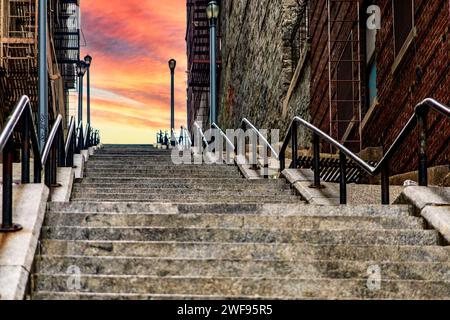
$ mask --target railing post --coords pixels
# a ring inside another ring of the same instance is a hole
[[[85,149],[84,148],[84,139],[83,128],[81,125],[80,131],[80,135],[79,133],[80,138],[79,143],[79,150],[81,154],[81,150]]]
[[[60,132],[58,135],[57,147],[58,163],[59,167],[64,167],[66,166],[65,161],[66,163],[65,154],[64,135],[63,136],[62,129],[58,132]]]
[[[319,136],[315,133],[313,133],[313,164],[314,178],[314,182],[313,187],[316,188],[321,188],[320,179],[320,141]]]
[[[340,204],[343,205],[347,204],[347,188],[346,167],[346,157],[344,153],[340,152],[339,156],[340,160]]]
[[[427,158],[427,125],[426,127],[427,119],[427,111],[422,111],[417,114],[418,119],[419,141],[419,186],[428,186]]]
[[[292,149],[292,161],[291,168],[292,168],[296,169],[297,167],[298,147],[297,140],[297,123],[294,121],[292,125],[291,139]]]
[[[389,178],[389,164],[387,163],[383,165],[381,173],[381,186],[382,200],[382,204],[385,205],[389,205],[390,203]]]
[[[42,177],[41,178],[42,172],[42,166],[41,161],[40,154],[34,154],[34,163],[33,161],[34,167],[34,183],[41,183]]]
[[[50,154],[47,159],[46,164],[45,162],[44,178],[44,182],[46,186],[50,189],[51,188],[52,180],[52,175],[51,154]]]
[[[258,153],[258,137],[256,133],[252,130],[253,135],[252,135],[251,139],[252,155],[251,165],[253,169],[257,169],[258,165],[257,155]]]
[[[57,187],[57,166],[58,168],[57,161],[57,152],[56,141],[54,141],[51,150],[51,157],[52,175],[51,186],[53,187]]]
[[[30,183],[30,142],[29,113],[26,109],[23,115],[22,130],[22,155],[21,160],[22,164],[21,175],[21,180],[22,184],[26,184]]]
[[[13,214],[12,210],[13,202],[12,183],[13,185],[13,148],[12,139],[10,138],[3,150],[3,178],[2,201],[2,224],[0,228],[0,232],[13,232],[17,231],[22,230],[22,226],[13,223]]]

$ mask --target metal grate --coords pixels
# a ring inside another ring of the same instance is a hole
[[[329,157],[322,157],[320,160],[320,176],[323,181],[335,183],[339,183],[340,179],[340,162],[339,158]],[[360,183],[363,178],[367,176],[365,172],[361,168],[350,161],[346,161],[346,175],[348,183]],[[298,158],[298,168],[305,169],[313,169],[313,157],[309,156],[302,156]],[[377,162],[371,161],[367,163],[371,165],[371,166],[375,166]]]

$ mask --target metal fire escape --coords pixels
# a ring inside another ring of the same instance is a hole
[[[360,0],[327,0],[328,30],[328,61],[329,83],[329,109],[330,135],[334,138],[354,151],[359,152],[362,148],[361,128],[362,116],[362,93],[361,70],[361,48],[360,43],[361,37],[361,33],[359,24],[360,20]]]
[[[188,109],[190,122],[189,125],[191,129],[194,121],[201,117],[205,126],[209,114],[205,115],[198,114],[203,111],[201,106],[208,106],[208,97],[210,80],[209,71],[209,24],[206,13],[206,8],[210,0],[187,0],[187,31],[186,40],[187,44],[188,66]],[[206,108],[203,108],[204,113]]]
[[[80,30],[79,11],[78,0],[60,0],[58,9],[59,13],[56,24],[54,34],[55,48],[57,60],[60,66],[61,74],[64,79],[64,89],[67,91],[72,89],[76,89],[76,83],[77,79],[76,74],[76,64],[80,59],[80,38],[81,40]]]
[[[1,93],[3,102],[2,111],[2,123],[5,115],[9,113],[13,103],[18,100],[25,92],[29,92],[32,104],[36,102],[37,92],[37,15],[38,0],[0,0],[0,68],[2,83],[2,91]]]

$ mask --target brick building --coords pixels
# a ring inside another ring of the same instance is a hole
[[[372,147],[386,150],[412,115],[415,105],[428,96],[448,105],[450,101],[450,42],[449,37],[450,15],[450,2],[446,0],[429,1],[423,0],[381,0],[375,1],[359,0],[236,0],[221,2],[219,46],[221,65],[219,79],[219,124],[224,128],[235,128],[243,117],[247,117],[259,128],[280,128],[282,136],[294,115],[302,116],[356,152]],[[450,122],[432,112],[429,117],[429,157],[431,165],[448,165],[450,161]],[[393,173],[416,170],[417,135],[413,134],[393,162]],[[301,140],[305,146],[309,144],[308,135],[302,134]],[[324,152],[330,152],[329,147],[323,146]],[[204,108],[208,109],[207,96]]]
[[[356,151],[370,147],[382,147],[384,151],[390,146],[413,113],[415,105],[425,98],[431,97],[445,104],[450,103],[450,42],[448,38],[450,21],[449,1],[397,0],[363,1],[347,1],[311,0],[310,4],[311,8],[311,62],[312,66],[310,111],[312,122]],[[431,165],[448,164],[450,156],[450,122],[431,112],[428,125],[430,129],[429,149]],[[415,169],[417,165],[413,160],[417,159],[417,135],[412,135],[393,163],[393,172],[402,172]],[[380,23],[378,30],[369,28],[368,24],[375,27],[374,18]],[[370,5],[376,5],[380,9],[378,18],[377,8]]]

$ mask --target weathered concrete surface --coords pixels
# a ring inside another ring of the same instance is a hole
[[[85,149],[87,150],[81,150],[81,154],[84,158],[86,163],[89,159],[89,150]]]
[[[314,175],[312,171],[308,169],[285,169],[282,174],[306,201],[311,204],[328,205],[340,205],[340,195],[339,184],[333,183],[321,182],[323,188],[319,189],[315,189],[310,187],[313,183]],[[381,204],[381,187],[378,185],[365,185],[349,184],[347,187],[347,204]],[[390,186],[390,199],[392,204],[398,198],[404,188],[401,186]]]
[[[18,233],[0,234],[0,299],[5,300],[13,300],[24,299],[26,286],[33,261],[41,228],[44,218],[49,191],[47,187],[43,184],[30,184],[28,185],[15,186],[13,189],[13,206],[14,222],[22,225],[24,229]]]
[[[89,146],[88,151],[89,156],[93,156],[95,151],[94,147],[90,147]]]
[[[246,162],[245,158],[242,156],[237,156],[235,161],[237,166],[244,177],[248,180],[256,180],[263,179],[263,177],[261,177],[260,172],[258,169],[253,169],[251,165],[245,164]]]
[[[450,188],[430,187],[420,187],[413,186],[405,188],[403,192],[397,203],[412,203],[419,212],[427,206],[441,206],[450,205]]]
[[[84,176],[85,158],[81,155],[79,154],[75,154],[74,157],[74,166],[76,167],[75,170],[75,178],[78,179],[82,179]]]
[[[428,179],[429,185],[436,186],[443,186],[446,176],[450,174],[450,169],[448,165],[446,166],[440,166],[428,168]],[[414,171],[416,172],[411,172],[394,176],[390,178],[391,185],[402,185],[407,180],[418,181],[418,171]]]
[[[52,189],[51,197],[51,201],[56,202],[66,202],[70,201],[71,191],[72,193],[72,188],[75,176],[75,170],[72,168],[58,168],[57,175],[57,183],[60,184],[60,187]]]
[[[407,203],[413,205],[417,213],[424,217],[430,226],[438,231],[449,244],[450,242],[450,188],[436,187],[407,187],[399,198],[397,203]]]

